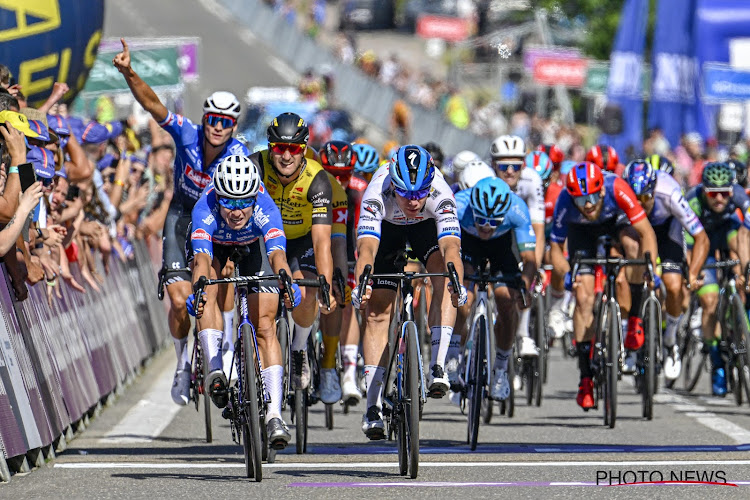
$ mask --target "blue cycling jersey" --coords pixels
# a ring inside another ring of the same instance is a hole
[[[233,138],[226,143],[223,150],[211,164],[204,168],[203,163],[204,154],[203,147],[203,141],[204,137],[203,126],[195,125],[188,119],[178,114],[169,111],[167,116],[159,125],[167,131],[175,141],[176,149],[176,154],[174,170],[174,196],[188,206],[192,206],[198,199],[205,188],[211,181],[214,170],[221,161],[228,156],[239,154],[249,156],[250,152],[243,144]]]
[[[262,185],[257,197],[253,213],[246,226],[238,230],[230,229],[225,220],[220,214],[220,207],[216,199],[213,183],[211,182],[196,203],[192,211],[192,222],[191,245],[194,253],[206,253],[213,259],[213,243],[224,245],[248,245],[253,243],[263,236],[268,256],[275,250],[286,251],[286,238],[280,213],[272,198],[268,194]]]
[[[511,204],[502,224],[498,225],[490,239],[496,239],[511,230],[514,231],[519,251],[535,250],[536,244],[536,236],[531,224],[531,219],[527,205],[517,194],[511,193]],[[470,198],[471,188],[456,193],[455,197],[458,208],[458,218],[462,232],[469,234],[476,237],[480,237],[475,225],[474,216],[470,204]]]

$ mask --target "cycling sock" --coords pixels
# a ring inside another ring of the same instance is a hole
[[[529,323],[531,308],[527,308],[522,311],[521,312],[519,321],[516,333],[518,338],[526,337],[530,337],[529,327]]]
[[[176,370],[189,370],[190,368],[189,364],[190,364],[187,352],[188,338],[186,337],[179,339],[172,337],[175,348],[177,359],[177,366]]]
[[[198,335],[203,351],[204,358],[207,362],[209,372],[223,369],[221,347],[223,332],[215,329],[205,329],[200,331]]]
[[[234,329],[234,311],[226,311],[222,313],[224,324],[222,352],[234,351],[234,337],[233,333]]]
[[[451,337],[448,351],[447,355],[447,359],[458,359],[460,356],[460,352],[461,336],[454,333]]]
[[[562,310],[567,312],[570,306],[570,303],[573,297],[572,292],[565,290],[561,305]]]
[[[631,307],[629,312],[628,317],[640,317],[641,311],[642,300],[643,290],[643,284],[635,284],[631,283],[629,284],[631,295]]]
[[[566,296],[570,296],[570,292],[564,291],[560,292],[556,290],[551,286],[548,288],[550,297],[550,308],[563,309],[564,303]]]
[[[590,378],[594,375],[592,373],[590,357],[591,353],[591,342],[585,341],[576,344],[578,356],[578,362],[580,374],[581,379],[586,378]]]
[[[324,334],[323,337],[324,353],[321,362],[321,369],[329,369],[336,368],[336,355],[339,341],[339,337],[329,336]]]
[[[342,352],[343,378],[350,377],[354,380],[356,380],[357,357],[358,351],[358,345],[354,344],[349,345],[345,345],[341,347]]]
[[[501,349],[496,347],[496,355],[494,365],[494,370],[507,370],[508,365],[508,361],[512,353],[512,349],[506,350]]]
[[[273,365],[262,370],[264,385],[268,392],[271,400],[265,418],[267,424],[271,418],[281,418],[282,395],[283,387],[283,367],[280,365]]]
[[[453,328],[448,326],[431,326],[432,350],[432,359],[431,366],[436,364],[444,368],[445,364],[445,360],[447,355],[451,340]],[[438,344],[436,350],[436,339]]]
[[[666,317],[667,319],[667,324],[663,339],[665,347],[672,347],[676,342],[676,336],[678,325],[682,318],[682,313],[677,318],[667,313]]]
[[[310,334],[312,330],[312,325],[307,327],[303,327],[295,323],[294,326],[294,334],[292,342],[292,351],[302,351],[307,348],[308,340]]]
[[[382,385],[385,372],[385,368],[383,367],[372,365],[365,365],[364,377],[365,377],[367,392],[367,407],[376,406],[379,410],[382,409]]]

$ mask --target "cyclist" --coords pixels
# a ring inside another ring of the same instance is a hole
[[[466,149],[456,154],[453,158],[450,165],[450,175],[446,175],[446,181],[449,182],[454,193],[460,190],[456,183],[461,173],[470,162],[481,160],[481,158],[475,153]]]
[[[667,158],[658,154],[654,154],[647,157],[646,160],[653,167],[657,170],[665,173],[673,177],[675,171],[674,166],[671,161]]]
[[[442,174],[444,169],[444,153],[441,147],[437,143],[433,142],[428,142],[421,146],[431,155],[434,165]]]
[[[535,254],[535,237],[527,205],[509,187],[504,181],[495,177],[481,179],[473,188],[460,191],[456,196],[461,233],[462,254],[465,274],[472,274],[489,258],[490,272],[493,276],[513,276],[518,274],[519,264],[514,251],[515,245],[523,264],[522,282],[518,283],[496,284],[494,290],[497,315],[494,330],[496,341],[496,350],[492,377],[491,398],[502,401],[511,394],[507,371],[514,341],[513,333],[516,329],[522,302],[519,285],[528,291],[537,269]],[[466,320],[470,313],[474,298],[473,283],[465,282],[468,292],[468,302],[459,308],[456,323],[463,345],[466,335]]]
[[[496,177],[495,171],[482,160],[473,160],[463,169],[457,177],[457,182],[450,188],[456,192],[456,193],[462,190],[470,189],[483,179],[490,177]]]
[[[347,246],[348,199],[346,190],[350,182],[357,158],[350,143],[336,140],[332,140],[323,145],[320,152],[321,164],[328,173],[333,192],[333,216],[331,248],[335,267],[343,272],[348,272]],[[338,308],[330,314],[321,318],[321,329],[323,333],[324,353],[321,363],[320,382],[320,396],[322,401],[327,404],[332,404],[341,400],[342,394],[339,377],[336,367],[336,357],[343,318],[343,311]],[[351,289],[350,285],[345,285],[343,304],[347,304],[350,300]]]
[[[695,240],[688,275],[688,283],[692,289],[698,284],[700,272],[708,254],[710,243],[703,226],[683,195],[680,185],[669,174],[656,168],[649,160],[633,160],[626,168],[624,178],[633,190],[646,213],[655,233],[661,263],[681,264],[685,258],[683,229]],[[681,366],[679,348],[676,344],[677,328],[682,317],[683,292],[683,280],[679,269],[663,269],[661,278],[666,288],[666,330],[663,337],[663,343],[666,353],[664,360],[664,374],[667,379],[673,380],[680,376]],[[631,365],[625,371],[634,371],[635,359],[630,355],[625,361]]]
[[[529,210],[536,243],[535,251],[537,268],[541,267],[545,246],[545,214],[544,195],[542,179],[533,168],[524,168],[524,160],[526,156],[526,149],[523,139],[517,136],[504,135],[499,137],[492,143],[491,150],[492,166],[496,170],[498,177],[505,181],[511,189],[515,193],[525,202]],[[522,311],[517,333],[520,342],[518,354],[522,357],[538,357],[538,350],[534,339],[530,337],[529,325],[530,308]],[[520,388],[520,376],[513,382]]]
[[[747,192],[747,166],[741,161],[737,159],[730,159],[726,162],[734,174],[736,183]]]
[[[622,175],[623,167],[619,162],[619,157],[614,147],[603,144],[594,145],[587,153],[585,161],[593,163],[599,167],[603,171],[612,172],[619,176]]]
[[[356,286],[356,279],[354,273],[354,263],[356,259],[356,229],[358,222],[362,198],[369,182],[381,162],[376,148],[368,144],[354,144],[353,149],[356,154],[356,162],[353,175],[346,186],[349,210],[347,220],[347,257],[349,265],[347,280],[348,286],[353,290]],[[342,380],[342,400],[351,404],[357,404],[361,398],[356,372],[360,338],[360,326],[350,301],[343,310],[342,325],[340,344],[343,369]]]
[[[287,258],[295,279],[301,278],[314,279],[319,274],[323,275],[330,285],[333,271],[333,262],[331,248],[333,215],[331,206],[333,193],[329,176],[317,161],[305,157],[309,132],[308,126],[299,115],[287,112],[276,116],[267,129],[268,149],[256,152],[251,156],[259,165],[263,174],[264,185],[280,211],[287,240]],[[303,287],[302,301],[292,314],[295,326],[292,347],[293,387],[304,389],[309,386],[310,372],[307,356],[308,339],[319,308],[316,299],[316,293]],[[331,310],[321,306],[320,311],[325,315],[336,309],[336,299],[330,294],[336,287],[329,287]],[[323,304],[323,289],[318,300]]]
[[[702,173],[702,183],[691,189],[686,196],[688,203],[699,219],[710,239],[710,249],[706,263],[714,263],[717,251],[730,251],[738,256],[744,270],[750,259],[748,235],[750,230],[750,200],[743,189],[734,181],[734,175],[727,163],[713,162],[706,165]],[[704,341],[708,344],[712,367],[712,391],[714,395],[725,396],[727,388],[724,361],[717,341],[717,323],[716,310],[719,294],[716,270],[704,270],[702,287],[697,292],[702,310],[702,329]],[[688,247],[693,246],[693,255],[696,251],[692,239],[686,236]],[[744,276],[739,272],[739,283],[744,282]]]
[[[135,99],[172,137],[176,146],[176,159],[174,167],[174,194],[168,210],[163,230],[163,269],[183,269],[187,267],[185,252],[188,226],[194,204],[210,181],[215,168],[223,159],[237,154],[247,155],[250,151],[233,137],[240,112],[240,104],[233,94],[221,91],[212,93],[204,102],[202,123],[196,126],[187,118],[168,110],[153,91],[132,68],[128,44],[121,38],[123,50],[114,57],[113,64],[124,77]],[[168,317],[170,330],[174,343],[177,356],[177,365],[171,395],[175,403],[182,405],[188,404],[191,369],[187,349],[187,337],[191,327],[185,304],[190,291],[190,274],[186,272],[171,273],[166,279],[167,291],[171,305]]]
[[[281,270],[291,273],[285,254],[286,240],[279,211],[261,183],[260,170],[248,157],[240,155],[226,157],[215,169],[213,179],[193,208],[189,258],[193,261],[193,281],[197,282],[200,277],[215,279],[220,277],[228,259],[234,261],[242,276],[277,273]],[[249,287],[249,315],[256,328],[264,383],[271,399],[266,417],[268,440],[273,449],[283,449],[290,440],[290,434],[281,416],[283,377],[280,346],[276,335],[275,322],[279,289],[277,283],[272,281]],[[194,294],[190,294],[186,302],[187,310],[197,318],[201,345],[209,373],[207,377],[209,393],[215,405],[223,409],[228,403],[227,378],[222,369],[222,318],[220,313],[216,287],[207,287],[197,305]],[[301,292],[295,283],[291,288],[295,305],[299,303]],[[253,355],[248,353],[244,363],[252,363]]]
[[[454,196],[443,177],[437,173],[428,152],[415,144],[400,147],[387,167],[379,168],[364,194],[357,231],[357,259],[354,276],[361,276],[366,265],[372,265],[375,273],[395,272],[394,257],[408,242],[428,272],[444,272],[447,262],[454,262],[460,280],[464,275],[460,254],[460,229],[458,223]],[[377,279],[372,285],[368,283],[362,297],[357,286],[352,293],[352,303],[355,308],[367,308],[364,341],[365,375],[367,391],[367,411],[363,418],[362,429],[369,439],[384,439],[385,431],[381,413],[383,378],[386,364],[389,323],[398,283],[391,280]],[[428,393],[433,397],[442,397],[449,388],[449,381],[444,371],[446,354],[451,341],[457,306],[463,305],[466,300],[466,291],[462,284],[459,290],[449,290],[445,278],[432,278],[433,296],[428,318],[431,329],[432,344],[430,368],[428,372]]]
[[[635,258],[648,251],[655,260],[657,254],[656,241],[653,229],[632,190],[624,180],[612,174],[603,174],[599,167],[589,162],[581,162],[571,169],[566,180],[566,190],[561,193],[555,206],[554,219],[550,240],[550,257],[554,267],[551,285],[559,293],[551,295],[551,308],[561,308],[563,284],[575,280],[573,291],[576,300],[573,323],[579,363],[580,379],[577,402],[584,410],[594,406],[592,373],[590,364],[591,348],[595,329],[593,312],[594,300],[594,282],[593,269],[587,266],[580,266],[577,277],[570,277],[571,264],[565,259],[564,246],[567,239],[569,256],[574,257],[578,251],[582,251],[585,257],[595,257],[597,252],[597,241],[600,236],[608,235],[623,246],[626,258]],[[629,329],[625,342],[625,348],[638,349],[643,342],[642,326],[639,339],[637,331]],[[623,272],[618,279],[618,300],[622,303],[627,301],[627,289]],[[637,306],[623,310],[638,310],[636,301],[643,282],[631,285],[632,300]],[[639,245],[633,245],[632,241],[640,241]]]

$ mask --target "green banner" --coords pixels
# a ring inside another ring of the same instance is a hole
[[[606,62],[591,62],[588,67],[582,93],[592,95],[603,95],[607,93],[607,88],[610,65]],[[650,65],[645,65],[641,75],[641,91],[645,98],[650,94],[651,73],[651,69]]]
[[[131,50],[131,66],[148,85],[155,89],[180,86],[181,82],[181,73],[178,64],[179,53],[177,47],[169,46],[147,49]],[[124,78],[111,62],[117,52],[106,52],[98,54],[83,91],[89,94],[130,92]]]

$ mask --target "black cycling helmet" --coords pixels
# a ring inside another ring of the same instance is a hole
[[[731,159],[726,162],[730,169],[734,171],[735,177],[737,183],[744,188],[747,182],[747,167],[742,161],[735,159]]]
[[[444,159],[444,154],[440,146],[433,142],[429,142],[421,146],[432,156],[433,162],[439,168],[443,165]]]
[[[282,143],[307,144],[309,136],[309,129],[304,119],[295,113],[288,112],[280,114],[274,119],[267,129],[268,143],[274,143],[278,142]]]

